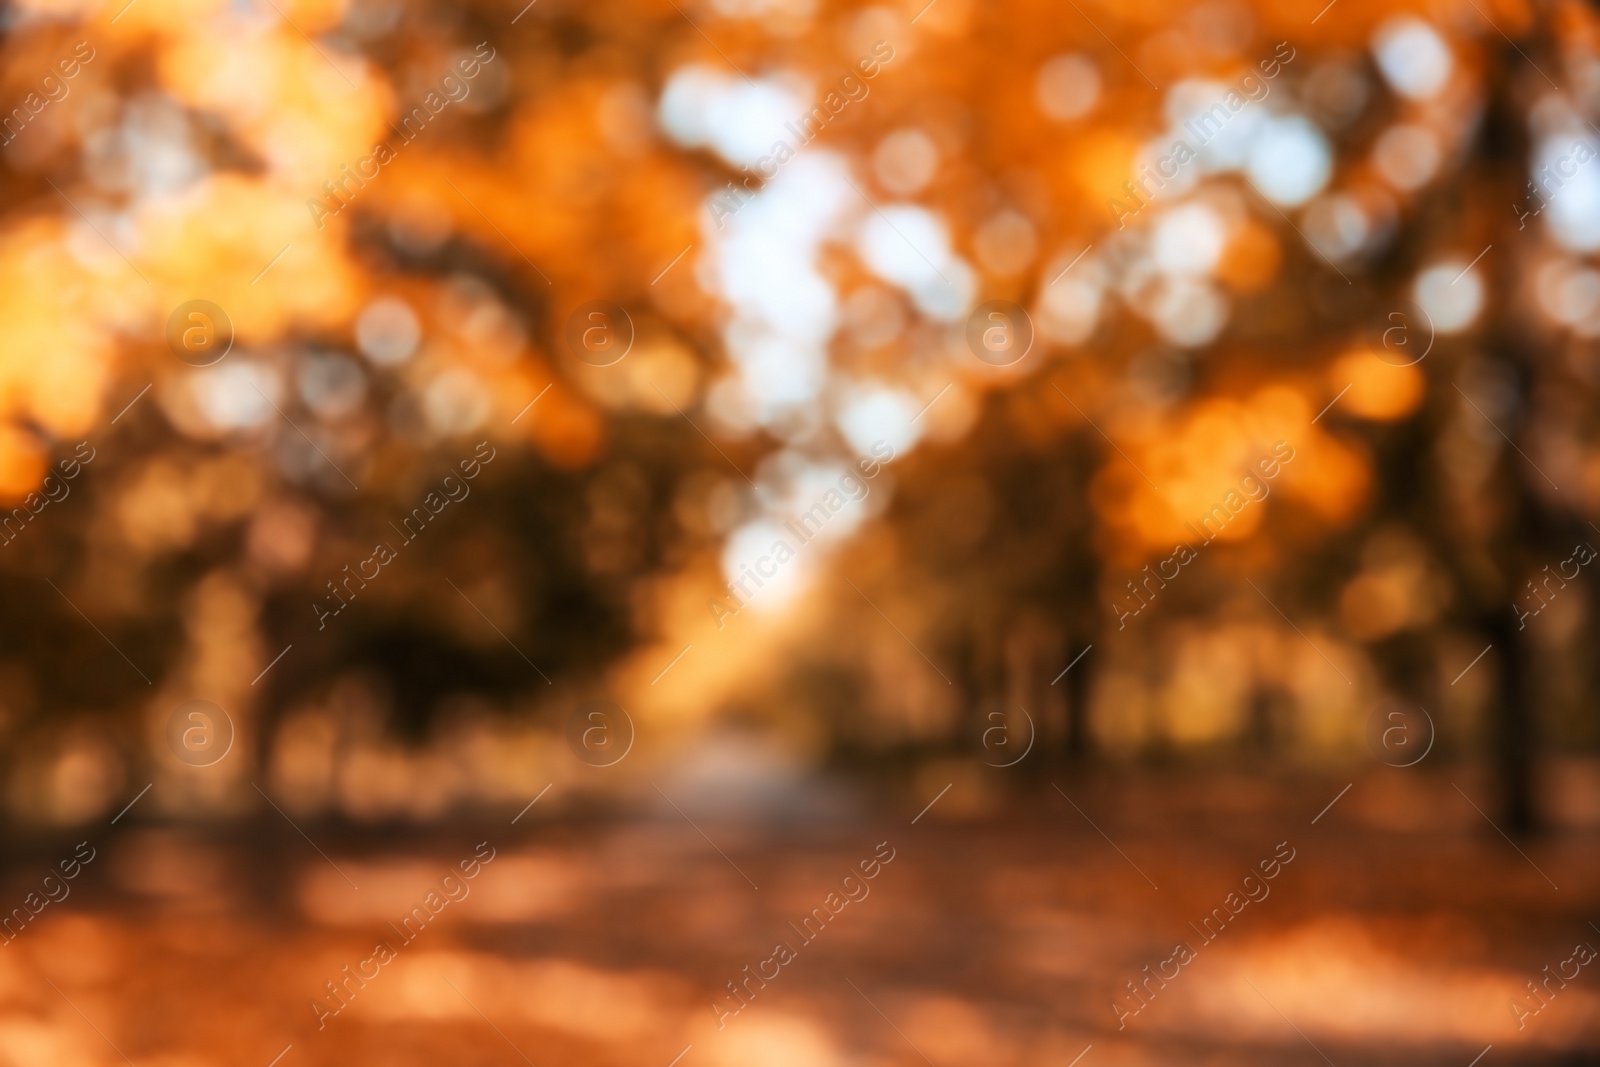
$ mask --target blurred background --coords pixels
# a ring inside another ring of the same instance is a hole
[[[11,0],[0,9],[0,914],[0,1063],[193,1067],[345,1062],[726,1065],[1299,1063],[1600,1064],[1599,908],[1600,779],[1597,388],[1600,384],[1600,11],[1576,0],[1189,4],[572,0]],[[833,919],[815,945],[795,925],[817,907]]]

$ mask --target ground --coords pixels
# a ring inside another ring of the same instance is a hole
[[[258,1067],[348,1064],[508,1064],[680,1067],[960,1065],[1325,1064],[1500,1065],[1600,1063],[1600,965],[1580,965],[1579,943],[1600,946],[1600,835],[1594,767],[1570,763],[1546,775],[1550,830],[1514,844],[1493,828],[1493,786],[1471,767],[1302,774],[1101,771],[1042,779],[978,810],[953,790],[918,817],[924,798],[826,783],[786,805],[669,804],[600,814],[549,795],[528,812],[434,826],[368,828],[271,818],[210,828],[135,822],[83,832],[95,852],[59,902],[49,904],[0,951],[0,1063],[20,1067],[133,1064],[139,1067]],[[18,906],[77,842],[26,838],[8,850],[5,907]],[[1126,989],[1147,967],[1172,977],[1149,981],[1140,1012]],[[345,980],[343,1010],[311,1006],[333,980]],[[405,941],[396,927],[415,905],[429,922]],[[830,920],[809,942],[795,928],[816,908]],[[1196,927],[1217,908],[1230,920],[1208,943]],[[741,1011],[725,983],[748,981]],[[1524,982],[1545,978],[1543,1008]]]

